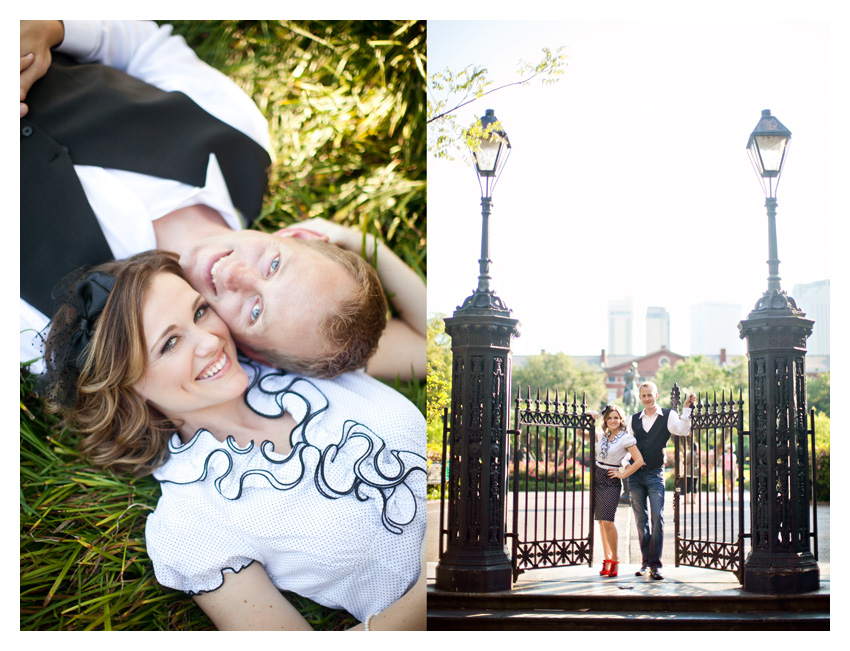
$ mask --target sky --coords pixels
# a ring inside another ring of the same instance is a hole
[[[521,322],[521,334],[511,346],[515,356],[561,351],[574,355],[595,355],[608,346],[607,308],[610,300],[632,298],[634,309],[634,355],[645,353],[644,325],[647,306],[664,306],[671,315],[671,350],[690,355],[690,306],[704,301],[739,304],[743,319],[767,287],[768,229],[764,195],[746,151],[747,139],[766,108],[793,133],[777,196],[777,236],[782,288],[793,295],[793,286],[830,278],[831,219],[837,219],[839,206],[830,167],[839,149],[831,130],[839,127],[830,114],[838,108],[834,32],[827,21],[657,20],[504,21],[428,21],[428,73],[474,65],[485,66],[494,88],[517,80],[518,61],[538,62],[542,49],[564,47],[569,62],[558,84],[517,86],[501,90],[457,111],[461,125],[470,123],[492,107],[513,144],[511,155],[494,191],[490,230],[491,286]],[[481,236],[480,192],[474,168],[459,158],[450,161],[428,158],[428,311],[450,315],[476,287]],[[737,342],[737,322],[728,325]]]

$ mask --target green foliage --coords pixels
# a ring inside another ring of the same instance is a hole
[[[815,412],[816,449],[821,449],[830,450],[830,418],[827,414]]]
[[[462,147],[457,142],[463,132],[463,128],[459,126],[456,117],[452,112],[458,108],[485,95],[487,87],[493,84],[487,77],[487,71],[484,67],[468,66],[456,74],[449,69],[429,76],[428,125],[428,149],[438,157],[452,159],[451,152]],[[446,95],[438,99],[430,99],[439,93]],[[449,102],[453,104],[449,109]]]
[[[828,415],[820,412],[816,412],[815,419],[815,454],[817,485],[817,501],[830,502],[830,419]]]
[[[470,65],[458,72],[448,69],[430,75],[428,79],[429,95],[427,109],[428,135],[428,150],[439,158],[453,159],[456,153],[478,148],[480,141],[486,136],[481,131],[477,121],[469,127],[460,126],[455,113],[458,109],[496,91],[515,85],[527,85],[536,78],[544,85],[555,84],[563,74],[568,61],[562,46],[554,51],[544,47],[542,57],[536,64],[520,61],[517,73],[520,79],[491,89],[494,82],[487,77],[487,69],[481,66]]]
[[[830,454],[828,449],[817,449],[816,454],[817,482],[817,499],[819,503],[824,502],[828,503],[830,500]]]
[[[62,426],[57,418],[44,413],[41,403],[32,396],[32,378],[21,372],[21,499],[20,529],[21,533],[20,630],[68,630],[142,628],[186,629],[188,599],[181,604],[164,602],[144,551],[144,522],[156,502],[157,483],[152,480],[122,481],[86,466],[75,452],[77,438]],[[212,624],[190,617],[197,629],[210,629]]]
[[[534,462],[527,464],[519,462],[519,473],[518,490],[523,492],[576,491],[588,490],[590,486],[590,469],[584,465],[578,464],[574,468],[570,465],[553,468],[544,469],[542,465],[537,469]],[[514,489],[514,473],[513,464],[509,464],[507,486],[509,491]]]
[[[538,387],[541,391],[541,396],[545,394],[546,389],[551,389],[553,398],[556,389],[570,401],[575,395],[580,403],[586,395],[586,404],[593,410],[605,399],[607,394],[603,374],[589,365],[575,362],[563,352],[554,354],[546,353],[529,358],[522,367],[513,366],[512,375],[511,396],[516,397],[518,388],[521,388],[523,399],[527,394],[527,388],[531,388],[533,398]]]
[[[436,314],[429,317],[427,325],[427,407],[426,414],[429,450],[433,447],[441,451],[442,447],[443,417],[443,410],[449,405],[451,394],[451,369],[452,365],[451,342],[444,329],[444,314]]]
[[[577,491],[588,490],[591,484],[591,466],[594,455],[592,436],[582,436],[579,431],[554,428],[521,436],[515,453],[511,445],[510,459],[507,465],[509,490],[513,489],[515,475],[518,479],[519,490],[532,492],[547,491]]]
[[[426,396],[427,396],[425,383],[417,379],[401,380],[397,378],[394,380],[381,380],[386,384],[404,396],[414,404],[420,411],[425,416],[427,403]]]
[[[828,372],[807,381],[807,405],[809,409],[814,408],[818,412],[830,417],[830,373]]]
[[[736,402],[741,395],[746,403],[748,396],[747,358],[737,358],[730,364],[723,366],[701,355],[694,355],[671,366],[660,369],[654,380],[659,389],[658,403],[665,407],[670,407],[670,391],[675,383],[679,386],[683,398],[688,393],[702,394],[704,399],[707,395],[712,401],[715,391],[719,402],[724,391],[727,401],[731,395]]]

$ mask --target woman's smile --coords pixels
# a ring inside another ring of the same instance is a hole
[[[220,406],[241,396],[247,387],[248,381],[247,374],[236,361],[236,346],[226,325],[201,295],[182,279],[172,274],[162,273],[155,277],[144,299],[143,308],[143,321],[147,352],[147,363],[145,371],[135,386],[137,392],[164,415],[188,420],[191,415]]]
[[[208,365],[196,379],[201,381],[206,380],[215,379],[224,375],[227,373],[232,365],[229,358],[222,347],[221,353],[213,362]]]

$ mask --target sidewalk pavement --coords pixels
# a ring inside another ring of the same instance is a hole
[[[615,521],[619,537],[620,575],[614,580],[600,583],[599,570],[604,556],[598,528],[595,522],[593,567],[586,565],[525,571],[519,578],[513,590],[530,590],[536,592],[552,590],[559,594],[575,590],[582,593],[615,594],[622,595],[631,591],[641,594],[663,594],[680,592],[683,584],[697,593],[711,594],[734,589],[736,595],[740,595],[740,584],[731,572],[711,570],[683,566],[675,567],[674,544],[673,495],[669,491],[666,495],[664,510],[664,544],[662,558],[664,581],[653,581],[646,577],[635,577],[634,573],[640,567],[641,555],[631,508],[623,503],[618,507]],[[818,545],[818,560],[822,584],[828,591],[830,559],[830,504],[819,504],[817,511]],[[429,583],[433,584],[439,555],[439,500],[430,500],[427,506],[428,528],[426,538]],[[744,497],[745,503],[750,499],[747,492]]]

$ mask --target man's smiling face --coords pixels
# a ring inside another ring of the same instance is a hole
[[[185,252],[180,261],[195,289],[203,295],[229,327],[234,338],[247,353],[270,349],[302,358],[310,358],[326,353],[326,345],[320,335],[319,326],[354,290],[353,280],[340,264],[322,255],[299,239],[251,230],[243,230],[199,240]]]
[[[650,410],[655,406],[657,398],[657,394],[652,388],[648,386],[643,386],[640,390],[639,398],[645,409]]]

